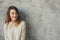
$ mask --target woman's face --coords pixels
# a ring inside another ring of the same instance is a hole
[[[12,21],[16,21],[18,17],[18,14],[15,9],[11,9],[10,12],[10,17]]]

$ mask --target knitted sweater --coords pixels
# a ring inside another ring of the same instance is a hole
[[[4,24],[4,36],[5,40],[25,40],[26,32],[26,25],[25,21],[23,21],[17,26],[19,27],[15,27],[15,25],[11,22],[9,22],[8,27],[6,26],[8,25]]]

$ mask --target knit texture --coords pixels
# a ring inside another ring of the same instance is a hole
[[[26,32],[26,25],[25,21],[23,21],[17,26],[19,27],[15,27],[13,23],[11,22],[9,22],[8,29],[6,24],[4,24],[4,36],[5,40],[25,40]]]

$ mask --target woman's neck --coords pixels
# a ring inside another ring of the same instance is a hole
[[[12,21],[12,23],[16,23],[16,21]]]

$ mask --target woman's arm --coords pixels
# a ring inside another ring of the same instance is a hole
[[[7,40],[8,40],[7,34],[6,31],[6,24],[4,24],[4,39]]]
[[[26,36],[26,24],[24,20],[22,27],[24,27],[22,29],[21,36],[21,40],[25,40]]]

